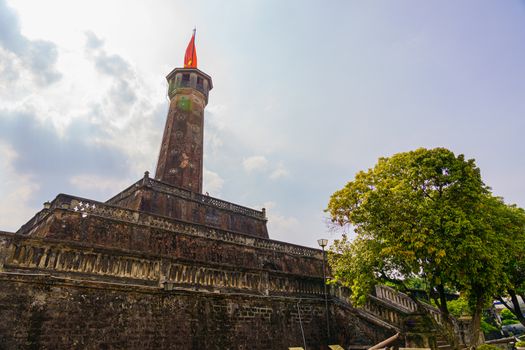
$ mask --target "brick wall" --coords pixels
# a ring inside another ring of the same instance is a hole
[[[129,286],[82,281],[69,281],[65,279],[0,273],[0,349],[9,349],[266,349],[285,349],[290,346],[302,346],[298,306],[309,349],[320,349],[325,337],[325,311],[323,299],[303,299],[297,305],[298,299],[241,295],[229,295],[183,291],[165,291],[153,288]],[[340,336],[332,341],[342,344],[371,344],[385,335],[350,312],[331,305],[333,333]]]

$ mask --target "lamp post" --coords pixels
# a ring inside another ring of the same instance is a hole
[[[324,248],[326,247],[328,243],[328,239],[318,239],[318,245],[322,248],[323,260],[322,258],[323,280],[324,289],[325,305],[326,322],[327,334],[327,341],[331,340],[330,339],[329,315],[328,308],[328,298],[326,281],[325,262],[325,252]]]

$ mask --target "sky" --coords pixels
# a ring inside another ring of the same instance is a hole
[[[214,85],[205,114],[204,189],[209,195],[257,209],[266,208],[270,238],[316,248],[318,238],[337,239],[342,232],[328,228],[326,208],[330,195],[351,180],[358,171],[373,167],[378,158],[422,147],[445,147],[476,160],[486,184],[507,202],[525,206],[525,0],[484,0],[310,1],[274,0],[202,1],[0,0],[0,230],[15,231],[42,208],[42,203],[63,192],[103,202],[143,176],[145,170],[154,173],[168,106],[165,75],[183,64],[184,51],[195,25],[199,68],[212,77]]]

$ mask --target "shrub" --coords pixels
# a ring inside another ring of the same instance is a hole
[[[489,332],[499,331],[499,329],[485,320],[482,320],[480,326],[481,329],[486,336]],[[485,350],[490,350],[488,349],[487,349]]]
[[[465,298],[460,297],[459,299],[453,300],[447,302],[447,306],[451,315],[457,318],[458,318],[465,315],[471,315],[471,311],[468,302]]]
[[[507,309],[503,309],[500,315],[502,322],[503,325],[510,325],[519,323],[519,321],[516,317],[511,311]]]
[[[501,350],[500,348],[494,345],[486,344],[482,344],[475,349],[478,350]]]

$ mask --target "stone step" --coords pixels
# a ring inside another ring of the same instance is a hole
[[[443,345],[438,345],[438,349],[441,350],[451,350],[454,348],[451,345],[447,344]]]
[[[449,343],[441,345],[438,344],[437,348],[440,350],[453,350],[453,348]],[[463,344],[462,343],[459,347],[459,350],[464,350],[468,348]]]
[[[349,345],[347,348],[347,350],[366,350],[373,346],[374,345],[369,345],[353,344],[354,345]]]

